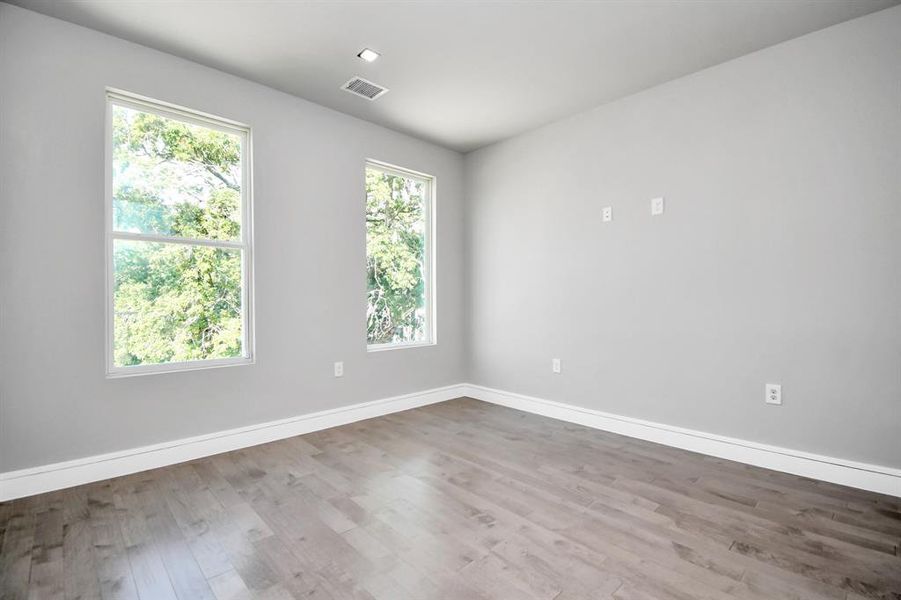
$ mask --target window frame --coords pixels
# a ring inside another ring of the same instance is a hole
[[[426,324],[425,323],[426,339],[422,341],[410,342],[395,342],[370,345],[364,319],[364,337],[367,352],[377,352],[428,347],[437,345],[436,276],[436,216],[437,178],[431,175],[375,159],[367,158],[364,165],[363,176],[364,199],[365,201],[365,181],[366,171],[370,168],[397,176],[419,180],[426,184],[428,191],[423,213],[425,221],[424,233],[425,239],[424,247],[423,272]],[[368,263],[368,247],[365,254]],[[365,203],[364,205],[364,228],[365,224]],[[364,304],[364,309],[368,309],[368,304]]]
[[[107,379],[144,375],[199,370],[253,364],[256,359],[254,331],[252,169],[252,138],[250,126],[242,123],[114,88],[106,88],[105,143],[105,260],[106,278],[105,352],[106,374]],[[192,246],[206,246],[240,251],[242,263],[241,285],[242,307],[242,356],[126,366],[115,366],[115,280],[114,245],[116,240],[131,240]],[[118,232],[114,230],[113,209],[113,140],[112,122],[114,106],[120,106],[211,129],[238,136],[241,144],[241,239],[236,241],[187,238],[149,233]]]

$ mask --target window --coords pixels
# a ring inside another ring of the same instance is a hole
[[[376,350],[434,344],[434,315],[432,275],[432,209],[434,182],[432,177],[369,161],[365,171],[367,242],[367,333],[368,349]]]
[[[107,186],[108,280],[108,375],[114,376],[248,363],[252,361],[251,302],[251,232],[249,131],[246,127],[205,115],[116,92],[108,92]]]

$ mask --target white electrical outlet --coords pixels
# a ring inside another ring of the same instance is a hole
[[[603,222],[611,222],[612,220],[612,207],[607,206],[609,207],[604,207],[602,210],[602,218]]]
[[[558,358],[553,358],[552,361],[552,372],[556,374],[560,374],[561,372],[561,360]]]
[[[657,216],[663,214],[665,205],[663,197],[658,197],[651,200],[651,212],[652,216]]]
[[[782,390],[780,384],[765,384],[765,400],[767,404],[782,405]]]
[[[337,377],[343,377],[344,371],[344,367],[343,362],[335,362],[334,365],[334,376]]]

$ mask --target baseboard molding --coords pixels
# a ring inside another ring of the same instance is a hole
[[[299,416],[153,445],[10,472],[0,473],[0,502],[165,466],[273,441],[461,397],[465,394],[464,385],[452,385],[415,393],[407,394]]]
[[[901,470],[882,466],[851,461],[774,446],[612,414],[553,401],[466,383],[464,390],[469,397],[523,411],[606,431],[769,469],[894,496],[901,497]]]
[[[627,417],[549,400],[472,384],[458,384],[309,414],[153,445],[10,472],[0,473],[0,502],[165,466],[363,420],[465,396],[531,413],[704,454],[819,480],[901,497],[901,470],[814,454]]]

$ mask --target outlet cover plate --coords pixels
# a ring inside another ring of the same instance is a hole
[[[780,405],[782,404],[782,390],[780,384],[765,384],[765,400],[767,404]]]

